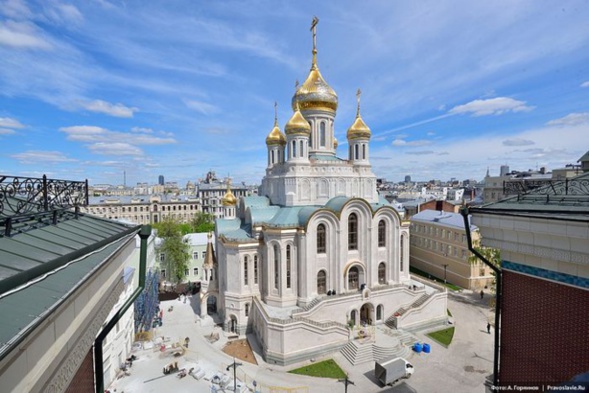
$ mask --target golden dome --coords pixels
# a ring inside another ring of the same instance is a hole
[[[221,201],[223,206],[235,206],[237,203],[237,199],[230,189],[230,185],[231,183],[229,180],[227,183],[227,191]]]
[[[371,131],[367,125],[366,125],[361,117],[360,112],[360,96],[361,92],[358,88],[357,97],[358,102],[357,113],[356,118],[354,122],[347,132],[347,140],[362,139],[370,139],[371,135]]]
[[[293,111],[298,103],[300,110],[321,110],[334,113],[337,109],[338,103],[337,93],[326,83],[321,74],[317,65],[316,32],[316,27],[319,20],[314,17],[311,29],[313,36],[312,64],[309,75],[305,81],[296,91],[292,99]]]
[[[311,127],[308,122],[303,116],[300,111],[297,105],[294,113],[285,126],[285,131],[286,135],[296,135],[298,134],[309,135],[311,131]]]
[[[266,143],[268,146],[273,145],[279,145],[284,146],[286,143],[286,137],[281,131],[278,125],[277,115],[275,112],[275,121],[274,126],[270,133],[268,135],[266,139]],[[275,102],[275,109],[277,104]]]

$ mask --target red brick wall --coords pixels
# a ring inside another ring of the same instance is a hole
[[[91,347],[84,359],[72,381],[66,391],[66,393],[94,393],[94,373],[93,352]]]
[[[503,277],[503,296],[501,330],[500,369],[500,385],[515,384],[519,385],[549,383],[555,384],[569,380],[576,375],[589,370],[589,290],[584,290],[504,270]]]

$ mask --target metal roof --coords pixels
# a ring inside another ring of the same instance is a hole
[[[0,237],[0,315],[7,316],[0,325],[0,357],[2,357],[39,322],[45,318],[91,275],[94,270],[108,260],[115,252],[133,239],[141,226],[132,226],[99,218],[89,215],[79,214],[77,218],[63,217],[54,224],[29,228],[26,232],[16,233],[11,236]]]

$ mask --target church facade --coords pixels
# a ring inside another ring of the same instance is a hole
[[[223,200],[224,218],[216,221],[216,283],[214,292],[204,294],[202,304],[206,306],[214,295],[218,315],[223,319],[225,329],[240,334],[254,332],[267,362],[289,364],[340,349],[354,336],[354,326],[389,326],[393,328],[409,327],[446,319],[446,293],[414,281],[409,274],[409,221],[403,221],[402,214],[377,193],[375,176],[370,165],[370,130],[363,120],[360,111],[360,90],[356,118],[347,131],[347,158],[338,158],[334,126],[339,97],[322,77],[317,64],[317,52],[313,27],[312,65],[306,81],[298,87],[292,101],[293,114],[281,132],[276,116],[273,128],[266,138],[267,152],[267,168],[258,195],[235,198],[229,186]]]

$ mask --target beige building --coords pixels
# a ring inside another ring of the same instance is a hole
[[[190,222],[197,212],[202,212],[200,204],[196,198],[184,197],[151,195],[153,196],[119,197],[98,197],[90,198],[89,205],[80,208],[81,212],[87,213],[107,219],[122,220],[138,224],[151,224],[160,222],[166,218],[171,218],[183,222]]]
[[[468,251],[465,230],[462,216],[460,214],[431,210],[425,210],[411,217],[410,234],[410,262],[411,266],[458,286],[469,289],[481,289],[491,284],[493,280],[490,269],[480,262],[469,263],[470,252]],[[480,239],[478,228],[471,226],[471,231],[474,243],[479,243]]]

